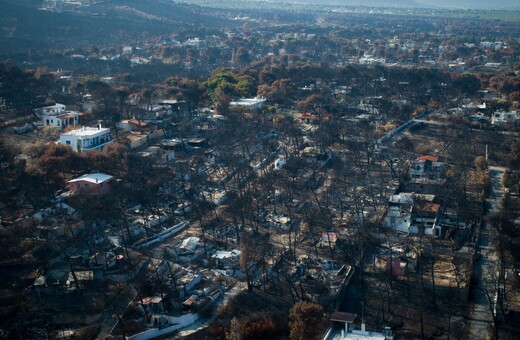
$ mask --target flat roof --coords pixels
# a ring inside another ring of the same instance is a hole
[[[94,275],[92,270],[88,270],[80,271],[77,270],[74,272],[78,281],[88,281],[93,280]],[[74,281],[74,275],[70,271],[67,282],[68,281],[70,282]]]
[[[196,249],[197,246],[200,239],[199,237],[192,237],[194,236],[184,239],[182,242],[181,248],[188,249],[192,251]]]
[[[167,100],[162,100],[157,103],[160,105],[170,105],[180,103],[182,103],[177,100],[173,99],[165,99]]]
[[[125,137],[129,139],[131,142],[140,140],[147,137],[147,136],[138,132],[131,132],[125,135]]]
[[[188,140],[188,143],[192,143],[197,144],[206,142],[206,138],[192,138]]]
[[[400,203],[404,204],[409,203],[413,203],[413,193],[406,193],[402,192],[404,193],[395,194],[390,196],[389,201],[391,203]]]
[[[435,195],[433,194],[423,194],[408,192],[400,192],[402,193],[391,195],[388,202],[393,203],[413,203],[415,199],[416,200],[422,201],[431,202],[435,200]]]
[[[70,131],[66,133],[62,134],[62,136],[94,136],[98,134],[105,134],[105,132],[110,132],[110,128],[87,127],[86,127],[82,127],[82,128]]]
[[[217,251],[211,256],[212,258],[221,259],[232,258],[237,257],[239,256],[241,252],[240,251],[235,249],[236,250],[230,251]]]
[[[308,114],[302,114],[298,116],[295,118],[300,119],[310,119],[317,120],[321,118],[318,116],[316,116]]]
[[[163,140],[159,143],[163,146],[175,147],[182,144],[182,141],[178,139],[170,139],[166,140]]]
[[[42,107],[40,107],[40,109],[51,108],[62,108],[67,107],[63,104],[57,103],[56,104],[48,106]]]
[[[82,181],[84,181],[92,183],[102,183],[109,180],[113,178],[113,176],[101,173],[93,173],[91,174],[87,174],[71,180],[67,183],[72,183]]]
[[[236,106],[240,105],[247,106],[251,106],[253,105],[262,103],[266,101],[266,99],[264,98],[243,98],[230,102],[230,105],[234,105]]]

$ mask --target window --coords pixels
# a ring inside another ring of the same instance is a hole
[[[71,142],[70,141],[66,141],[66,145],[71,145]]]

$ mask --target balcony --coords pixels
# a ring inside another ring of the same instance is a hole
[[[83,145],[81,149],[83,151],[101,150],[103,149],[105,145],[112,144],[113,142],[113,140],[109,138],[105,138],[97,140],[95,142],[88,145]]]

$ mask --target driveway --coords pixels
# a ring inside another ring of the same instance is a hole
[[[494,298],[496,290],[493,278],[496,271],[496,263],[498,260],[498,255],[495,248],[497,236],[495,230],[489,226],[486,217],[484,219],[481,226],[481,231],[476,248],[476,253],[481,255],[480,259],[475,263],[473,275],[476,279],[476,287],[474,299],[469,305],[470,311],[467,319],[468,339],[491,339],[493,336],[493,319],[486,291],[489,292],[490,297]],[[487,195],[485,200],[486,206],[485,217],[495,213],[499,212],[501,207],[503,196],[502,180],[506,169],[502,167],[490,167],[491,190]]]

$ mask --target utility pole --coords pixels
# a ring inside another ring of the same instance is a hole
[[[364,314],[364,303],[363,301],[361,302],[362,306],[362,316],[361,331],[364,336],[366,334],[365,331]]]

